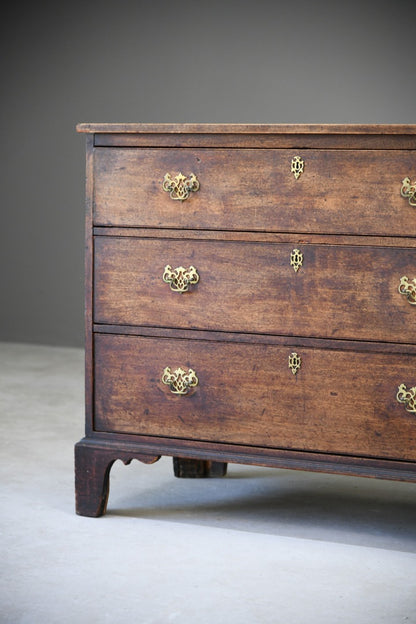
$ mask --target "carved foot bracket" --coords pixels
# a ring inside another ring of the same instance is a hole
[[[75,479],[76,513],[83,516],[96,517],[102,516],[106,510],[109,492],[109,480],[111,468],[114,462],[119,459],[127,465],[134,459],[150,464],[158,460],[161,456],[154,456],[119,450],[110,447],[100,446],[85,439],[75,445]]]
[[[185,458],[173,457],[174,476],[180,478],[195,478],[218,477],[222,477],[226,475],[227,469],[227,463],[205,460],[201,460]]]

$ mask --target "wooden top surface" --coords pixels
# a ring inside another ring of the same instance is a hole
[[[81,123],[76,126],[77,132],[84,133],[111,133],[148,134],[194,134],[271,134],[333,134],[380,135],[387,134],[400,135],[407,134],[416,135],[416,124],[232,124],[168,123]]]

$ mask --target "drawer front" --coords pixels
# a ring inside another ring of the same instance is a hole
[[[138,226],[198,229],[273,231],[320,233],[368,234],[410,236],[416,233],[416,211],[401,194],[402,182],[407,176],[413,181],[416,177],[416,150],[360,150],[198,149],[172,149],[94,148],[94,222],[98,225]],[[185,201],[171,199],[170,194],[162,189],[165,174],[170,174],[172,181],[180,173],[187,177],[194,173],[199,183],[199,191],[189,191],[189,196]],[[303,162],[303,172],[296,178],[292,170],[292,160],[298,156]]]
[[[283,448],[386,458],[416,459],[416,414],[406,411],[406,405],[397,400],[398,387],[403,383],[408,387],[416,386],[416,355],[387,354],[293,347],[300,359],[300,367],[295,375],[289,367],[288,359],[293,350],[285,346],[151,338],[132,336],[95,335],[95,430],[102,431],[243,444],[273,448]]]
[[[416,309],[398,289],[402,277],[407,276],[410,281],[416,276],[416,250],[410,249],[309,244],[303,245],[213,241],[182,241],[103,236],[95,238],[95,282],[94,317],[96,323],[152,326],[223,331],[385,341],[413,343],[416,329]],[[172,290],[175,286],[175,276],[180,277],[179,267],[187,269],[194,267],[199,281],[182,294]],[[171,284],[162,280],[167,264],[171,267]],[[303,260],[295,272],[295,258]],[[293,255],[294,248],[301,254]]]

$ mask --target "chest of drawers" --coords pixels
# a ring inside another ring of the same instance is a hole
[[[86,435],[75,447],[76,510],[80,515],[99,516],[106,511],[110,469],[115,460],[153,462],[163,455],[173,456],[176,476],[225,475],[227,462],[416,481],[416,126],[218,125],[80,124],[77,129],[87,137],[86,233]]]

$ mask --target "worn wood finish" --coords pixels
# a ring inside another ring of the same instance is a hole
[[[217,148],[238,149],[243,148],[268,149],[288,148],[303,149],[329,149],[333,150],[342,149],[368,149],[384,150],[415,149],[415,137],[410,135],[395,134],[391,135],[373,134],[344,134],[317,134],[313,135],[301,134],[232,134],[213,134],[205,133],[197,134],[177,133],[167,134],[143,133],[137,134],[133,133],[119,134],[103,133],[94,135],[94,147],[121,147],[194,148]]]
[[[280,134],[216,134],[136,134],[132,133],[120,134],[103,133],[94,135],[94,147],[121,147],[194,148],[220,148],[237,149],[241,148],[260,149],[272,148],[319,149],[367,149],[384,150],[415,149],[415,137],[401,134],[389,135],[372,134],[360,135],[349,134],[345,135],[334,134],[330,135]]]
[[[289,243],[293,245],[304,244],[323,244],[336,245],[390,247],[416,248],[416,237],[373,236],[369,237],[357,235],[338,235],[295,233],[258,232],[239,231],[195,230],[180,230],[167,228],[111,227],[94,226],[92,232],[96,236],[111,236],[137,238],[148,238],[184,240],[238,241],[242,242]]]
[[[273,245],[224,241],[220,242],[135,239],[119,237],[100,237],[95,240],[95,322],[245,332],[400,342],[410,342],[414,339],[413,310],[406,298],[397,291],[401,276],[415,273],[416,253],[415,249],[312,245],[289,243]],[[173,267],[195,267],[200,277],[199,282],[180,295],[161,279],[167,263]],[[296,246],[303,253],[303,264],[296,273],[290,263],[291,253]]]
[[[94,150],[94,224],[99,225],[165,227],[195,229],[245,230],[353,234],[392,235],[407,236],[410,220],[413,210],[400,194],[402,180],[416,169],[416,151],[343,151],[307,150],[303,153],[293,150],[265,150],[121,149],[103,148]],[[164,176],[167,172],[174,176],[181,172],[186,176],[193,172],[200,182],[200,189],[183,202],[172,200],[162,188]],[[305,160],[304,173],[296,180],[290,171],[292,158],[298,155]]]
[[[76,511],[79,515],[97,517],[105,514],[109,493],[109,479],[111,467],[116,460],[120,458],[127,466],[134,458],[151,465],[161,457],[157,456],[111,448],[101,448],[81,441],[75,445],[75,480],[76,502]]]
[[[388,137],[398,135],[416,135],[416,126],[403,124],[260,124],[244,124],[230,123],[226,124],[204,123],[133,123],[80,123],[76,125],[77,132],[94,134],[107,133],[114,135],[143,134],[168,135],[173,134],[202,134],[226,136],[227,134],[238,135],[252,134],[269,135],[278,137],[283,135],[311,135],[315,138],[320,135],[328,136],[333,135],[379,135]]]
[[[409,384],[416,369],[416,356],[373,354],[301,348],[297,350],[302,360],[300,371],[294,376],[288,365],[291,348],[253,344],[234,344],[143,338],[128,336],[98,335],[95,342],[96,364],[95,377],[96,383],[95,430],[244,444],[272,448],[287,448],[331,453],[354,454],[371,457],[416,459],[416,429],[414,419],[395,398],[400,383]],[[161,380],[165,366],[195,370],[200,383],[185,396],[174,395]]]
[[[413,464],[401,461],[361,459],[338,456],[305,453],[283,450],[278,450],[270,453],[265,449],[233,446],[229,448],[224,444],[220,446],[201,442],[196,448],[193,442],[191,448],[186,441],[177,442],[160,439],[156,443],[166,456],[179,452],[185,456],[178,461],[184,466],[184,461],[187,457],[190,463],[198,463],[202,461],[206,464],[216,465],[219,470],[226,471],[226,464],[220,460],[228,455],[237,463],[303,470],[389,479],[416,482],[416,474]],[[94,517],[98,517],[104,514],[108,504],[110,471],[114,462],[119,459],[127,465],[134,459],[150,464],[158,460],[158,456],[152,455],[155,447],[154,441],[142,441],[133,443],[123,440],[123,436],[105,440],[98,434],[94,437],[85,438],[75,445],[75,465],[76,511],[79,515]],[[215,457],[218,461],[206,462],[196,458],[209,455]],[[222,473],[212,476],[224,476]]]
[[[111,334],[161,338],[169,338],[187,339],[195,341],[201,340],[213,342],[247,343],[284,346],[291,348],[295,345],[298,347],[319,348],[323,346],[327,350],[336,350],[378,353],[416,354],[416,344],[367,342],[347,340],[334,340],[297,336],[276,336],[268,334],[238,333],[233,332],[198,330],[194,329],[190,330],[175,328],[167,328],[155,327],[93,324],[94,333],[101,334]]]
[[[356,124],[344,125],[328,124],[297,125],[292,124],[280,125],[248,124],[133,124],[79,124],[77,128],[79,132],[93,133],[95,146],[112,147],[200,147],[256,148],[373,149],[415,149],[415,126],[395,124],[391,125],[362,125]]]
[[[87,136],[86,147],[86,175],[85,230],[85,254],[84,258],[85,274],[85,312],[84,323],[85,327],[84,331],[85,361],[84,365],[85,375],[85,401],[86,423],[86,433],[90,434],[92,430],[93,406],[93,326],[93,238],[91,234],[93,227],[92,219],[93,169],[93,137]]]
[[[397,289],[401,277],[416,278],[416,209],[399,193],[404,176],[416,180],[416,126],[390,125],[81,124],[77,129],[87,134],[86,271],[86,437],[75,446],[76,513],[98,517],[106,510],[111,466],[115,460],[153,462],[163,455],[173,456],[174,474],[180,477],[224,476],[228,462],[384,478],[416,482],[416,416],[395,398],[399,385],[416,386],[416,310]],[[201,188],[184,202],[172,201],[160,187],[165,174],[196,173]],[[201,279],[185,294],[173,293],[162,278],[164,266],[195,266]],[[161,381],[164,367],[194,369],[199,381],[182,397]],[[305,170],[296,181],[290,171],[290,160],[297,154],[305,160]],[[296,247],[303,253],[303,264],[296,274],[290,264],[290,252]],[[296,376],[289,368],[288,356],[295,351],[302,361]]]

